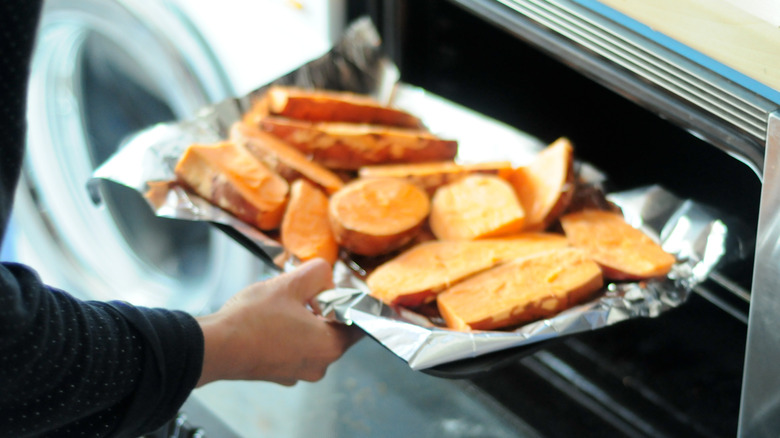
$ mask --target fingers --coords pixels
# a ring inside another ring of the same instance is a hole
[[[339,352],[338,356],[333,358],[334,361],[353,345],[363,337],[364,333],[361,329],[354,325],[348,325],[334,321],[326,321],[332,331],[332,335],[334,338],[334,343],[333,350]]]

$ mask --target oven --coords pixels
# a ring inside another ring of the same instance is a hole
[[[775,177],[780,61],[770,53],[780,47],[780,34],[771,14],[762,12],[760,2],[659,2],[567,0],[376,0],[349,12],[370,15],[380,30],[386,50],[401,70],[401,80],[421,87],[534,135],[546,142],[567,135],[575,145],[575,155],[605,172],[611,191],[657,183],[677,195],[713,207],[742,242],[682,306],[656,319],[641,319],[559,341],[502,368],[467,380],[542,436],[776,436],[780,428],[780,382],[774,369],[780,350],[777,333],[778,313],[775,222],[778,215]]]

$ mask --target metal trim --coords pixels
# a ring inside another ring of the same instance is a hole
[[[740,437],[776,437],[780,426],[780,375],[777,371],[777,364],[780,358],[780,294],[777,287],[780,282],[780,268],[777,263],[780,258],[780,113],[775,112],[769,118],[764,175],[764,183],[762,189],[755,257],[756,263],[754,271],[748,327],[746,352],[738,431]]]
[[[453,2],[541,49],[604,86],[672,121],[730,154],[747,165],[761,178],[767,122],[770,113],[778,108],[778,104],[731,81],[726,80],[718,73],[687,58],[615,21],[571,0],[450,0]]]

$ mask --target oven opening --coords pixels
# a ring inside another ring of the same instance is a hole
[[[382,28],[382,36],[401,72],[401,79],[494,118],[549,143],[564,135],[573,142],[576,157],[600,169],[608,177],[608,190],[620,191],[650,185],[660,185],[675,195],[715,209],[737,239],[736,246],[712,276],[696,290],[687,303],[661,317],[633,320],[607,329],[563,339],[498,371],[473,379],[475,384],[545,436],[719,436],[734,436],[737,426],[761,185],[753,169],[709,143],[635,103],[629,96],[619,95],[576,69],[573,64],[529,43],[502,27],[455,3],[489,3],[487,2],[409,2],[399,7],[369,11]]]

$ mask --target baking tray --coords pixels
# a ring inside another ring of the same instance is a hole
[[[344,257],[334,266],[334,278],[337,288],[318,295],[318,304],[324,315],[347,324],[356,325],[414,369],[440,377],[461,378],[492,370],[566,337],[611,326],[632,318],[655,317],[684,303],[695,286],[706,279],[728,251],[729,229],[712,209],[678,197],[657,185],[607,195],[609,201],[620,207],[629,222],[657,239],[667,251],[675,255],[677,262],[667,277],[640,282],[608,283],[596,298],[549,318],[504,331],[459,332],[442,327],[432,320],[408,310],[387,305],[369,295],[360,266],[352,258]],[[368,19],[361,19],[352,24],[331,51],[251,93],[203,108],[194,118],[155,125],[129,136],[114,155],[96,169],[87,187],[95,202],[100,202],[100,185],[103,180],[130,186],[143,196],[157,216],[183,220],[208,222],[226,233],[275,270],[294,269],[294,259],[281,268],[273,263],[284,251],[278,241],[173,183],[173,168],[185,147],[196,142],[212,142],[227,138],[229,129],[272,84],[351,91],[367,94],[417,115],[438,136],[459,140],[458,162],[510,161],[518,166],[529,162],[545,145],[534,137],[420,88],[400,82],[397,68],[384,56],[376,30]],[[592,187],[600,188],[606,177],[587,163],[578,163],[578,176]]]

